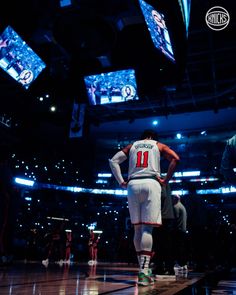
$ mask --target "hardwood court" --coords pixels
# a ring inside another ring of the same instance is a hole
[[[145,287],[136,285],[138,269],[137,266],[133,266],[123,263],[119,264],[105,263],[99,263],[90,267],[87,263],[76,263],[68,265],[64,264],[60,266],[56,264],[49,264],[47,268],[39,262],[32,262],[22,263],[18,262],[8,266],[0,266],[0,294],[3,295],[61,295],[74,295],[121,294],[129,295],[146,294],[156,294],[169,295],[178,293],[181,294],[195,294],[195,289],[202,288],[205,283],[206,274],[190,272],[185,278],[177,278],[174,276],[159,276],[154,285]]]

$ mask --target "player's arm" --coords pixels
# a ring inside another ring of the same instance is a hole
[[[161,143],[158,143],[158,147],[162,156],[170,162],[168,168],[167,173],[164,179],[157,179],[159,180],[161,184],[167,184],[173,175],[180,160],[180,159],[176,152],[171,149],[166,145]]]
[[[129,149],[129,146],[128,146],[122,150],[116,153],[112,158],[113,159],[109,159],[109,165],[114,176],[118,183],[123,187],[127,186],[126,185],[126,183],[123,178],[121,171],[120,164],[126,160],[127,158],[128,153]]]

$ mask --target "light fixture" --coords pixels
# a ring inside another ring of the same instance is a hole
[[[181,139],[182,137],[181,133],[177,133],[176,136],[177,139]]]
[[[51,112],[55,112],[56,111],[56,107],[55,106],[51,106],[50,109]]]
[[[152,124],[155,126],[157,126],[159,122],[157,121],[159,120],[153,120]]]

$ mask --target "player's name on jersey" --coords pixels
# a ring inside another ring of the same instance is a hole
[[[136,149],[140,148],[144,148],[151,149],[155,146],[151,144],[145,144],[141,143],[143,144],[136,144],[135,147]]]

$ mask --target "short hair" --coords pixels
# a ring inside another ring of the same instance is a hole
[[[153,140],[157,140],[158,139],[158,135],[157,134],[154,130],[150,129],[145,129],[147,130],[144,130],[141,136],[141,139],[152,138]]]
[[[175,198],[180,200],[181,199],[180,195],[176,194],[174,196]]]

